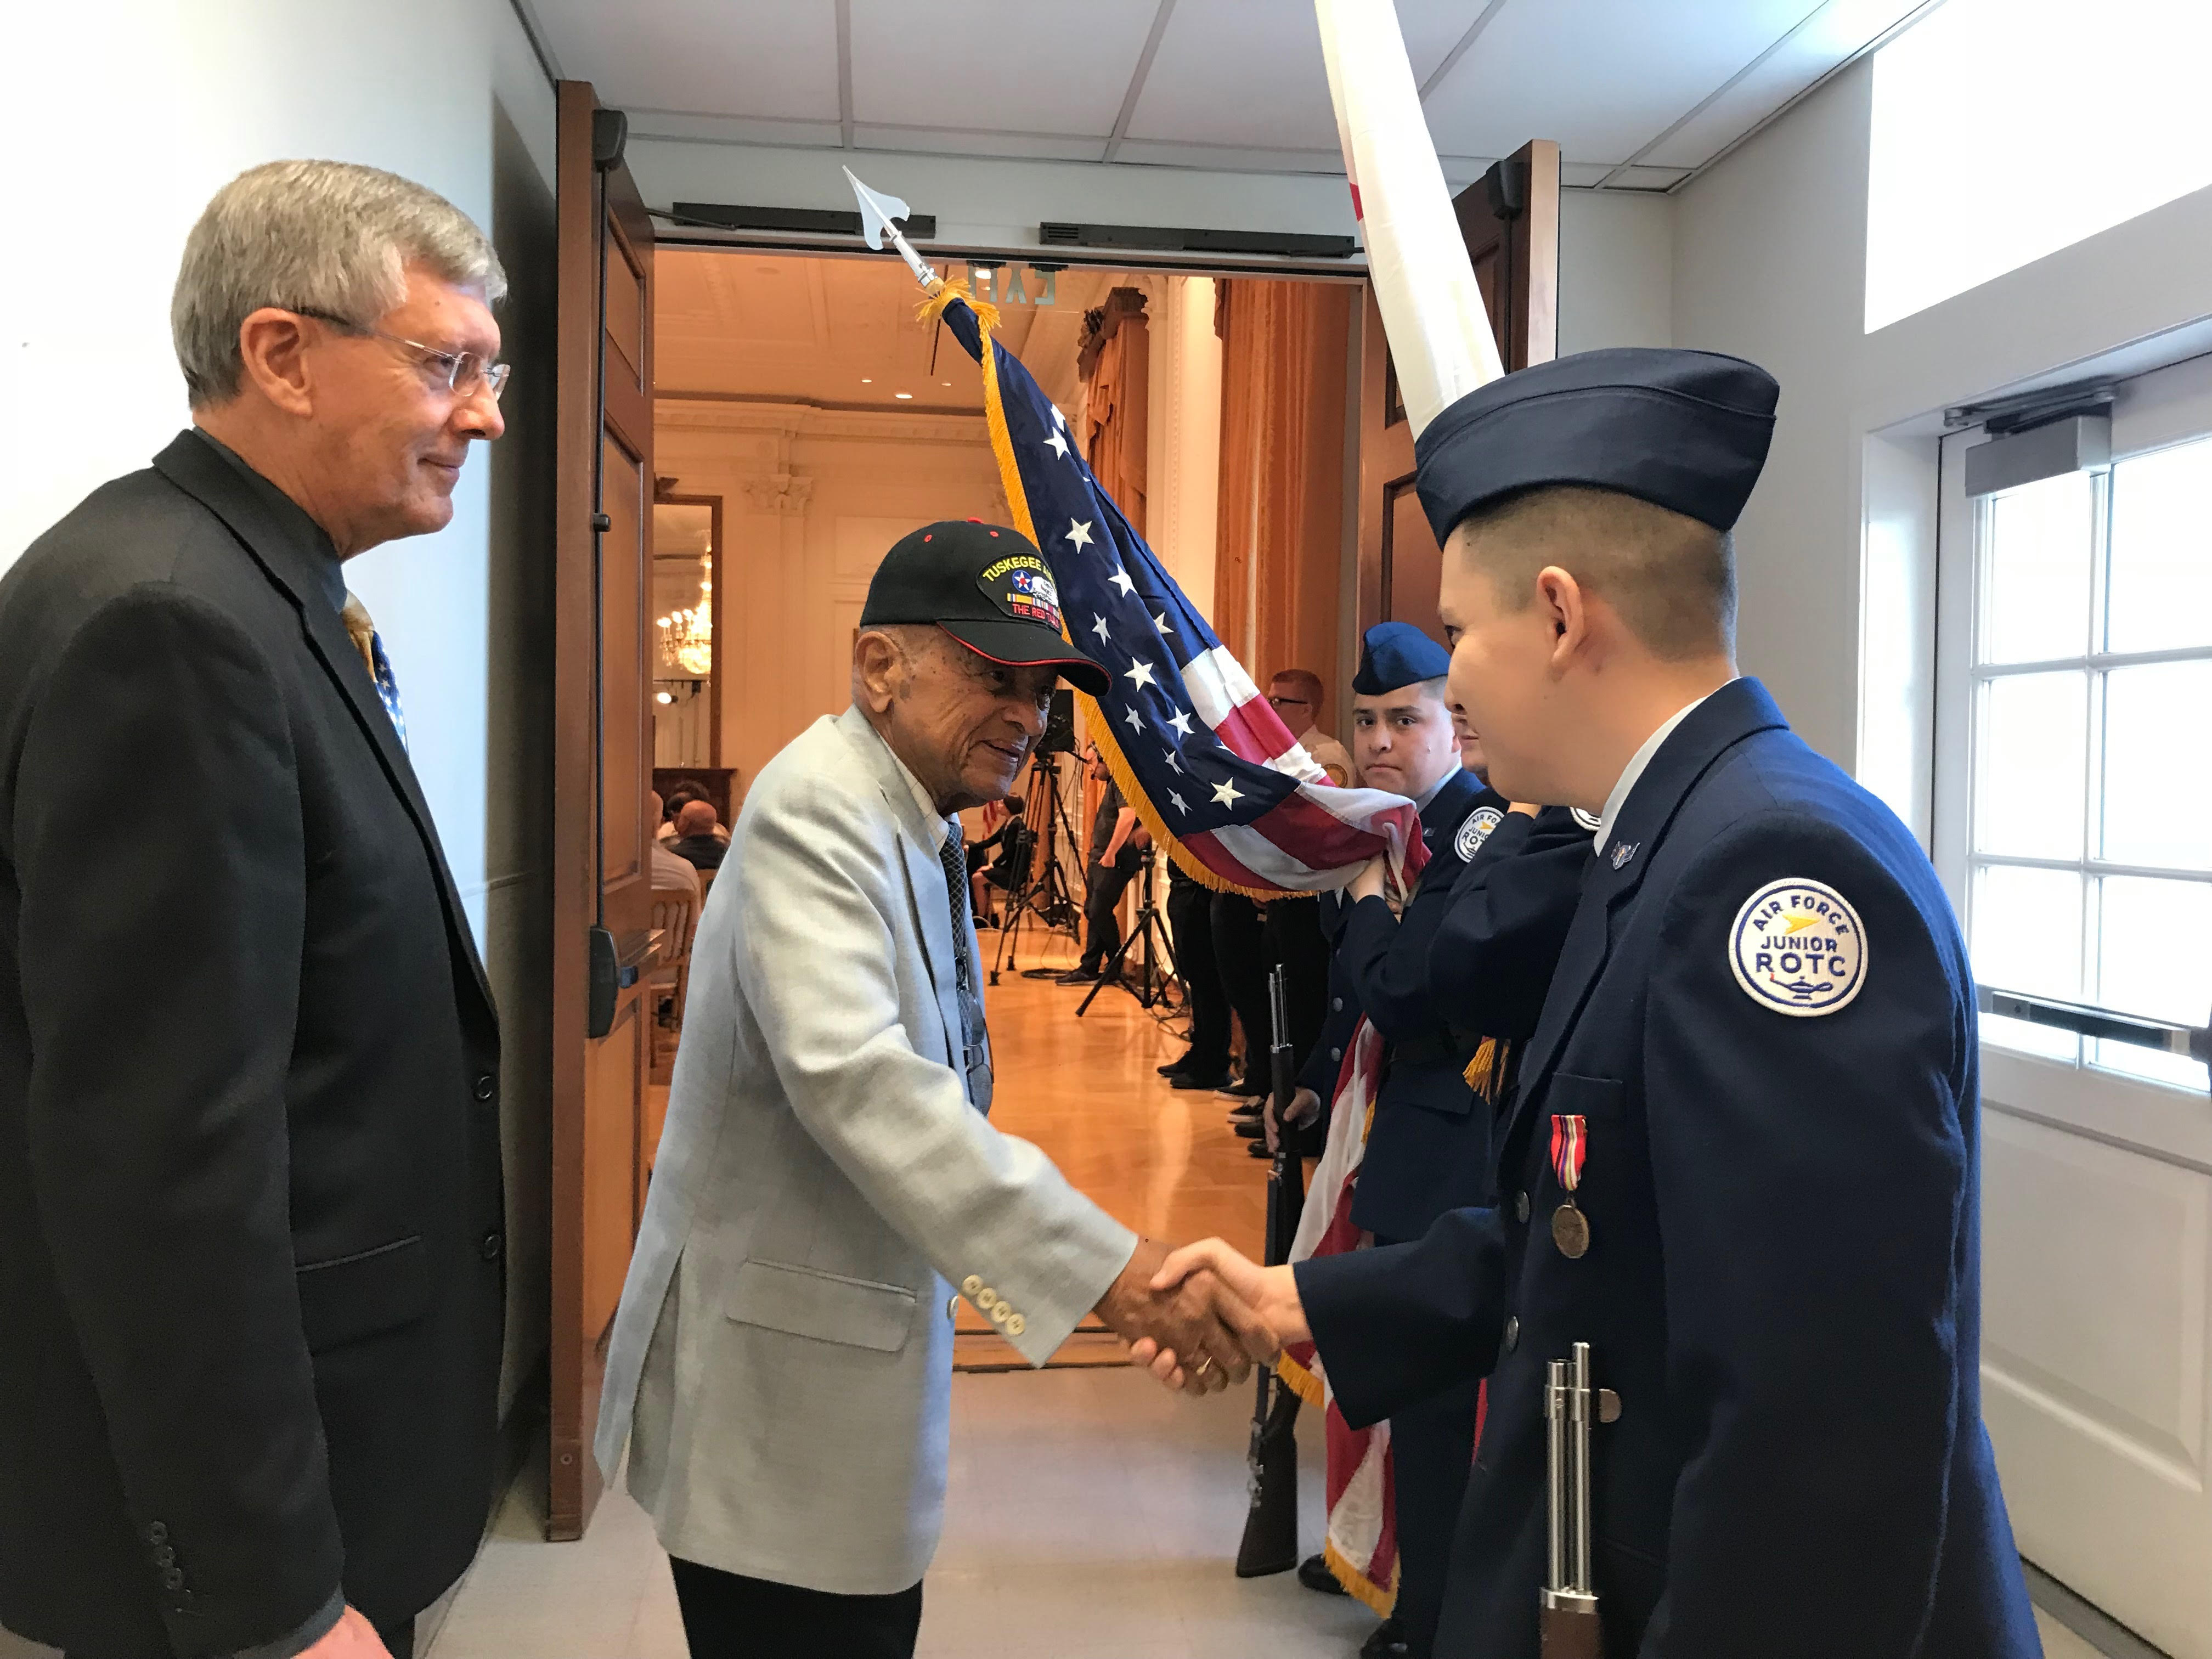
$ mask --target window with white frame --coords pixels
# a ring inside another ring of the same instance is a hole
[[[1975,974],[1988,987],[2098,1005],[2179,1024],[2202,1024],[2212,1008],[2212,436],[2133,455],[2106,471],[2072,472],[1979,499],[1975,507],[1967,910]],[[1984,1038],[2013,1048],[2201,1090],[2206,1068],[2177,1056],[1993,1018],[1982,1022]]]

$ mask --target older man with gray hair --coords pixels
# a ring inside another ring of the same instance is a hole
[[[467,1565],[492,1488],[503,1290],[496,1023],[480,961],[407,752],[397,677],[371,621],[347,591],[343,562],[381,542],[442,528],[471,444],[498,437],[500,262],[479,229],[442,198],[390,173],[331,161],[258,167],[219,191],[186,240],[172,322],[194,422],[143,470],[106,484],[30,547],[0,583],[0,1624],[76,1658],[406,1659],[415,1619]],[[149,832],[121,845],[88,835],[119,774]]]

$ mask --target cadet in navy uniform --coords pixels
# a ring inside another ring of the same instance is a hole
[[[1368,1423],[1474,1374],[1491,1374],[1489,1413],[1456,1534],[1438,1653],[1534,1659],[1546,1562],[1545,1367],[1583,1341],[1619,1416],[1594,1430],[1594,1581],[1607,1652],[1650,1659],[2024,1659],[2040,1651],[1979,1406],[1978,1029],[1963,941],[1925,855],[1888,810],[1796,738],[1761,685],[1735,675],[1732,526],[1764,461],[1778,390],[1753,365],[1705,353],[1627,349],[1572,356],[1495,380],[1443,411],[1417,443],[1422,501],[1445,545],[1441,614],[1455,635],[1451,690],[1484,738],[1501,789],[1599,811],[1598,852],[1526,1056],[1502,1142],[1498,1204],[1449,1213],[1419,1243],[1260,1271],[1213,1242],[1171,1259],[1162,1276],[1213,1261],[1286,1341],[1311,1334],[1348,1419]]]

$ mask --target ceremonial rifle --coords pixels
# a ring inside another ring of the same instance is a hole
[[[1285,1571],[1298,1560],[1296,1425],[1300,1399],[1268,1366],[1256,1369],[1256,1395],[1249,1448],[1249,1508],[1236,1565],[1237,1576],[1248,1578]],[[1268,1176],[1263,1263],[1279,1267],[1288,1261],[1303,1206],[1303,1167],[1286,1116],[1295,1090],[1291,1043],[1288,1039],[1282,968],[1277,966],[1269,975],[1271,1106],[1277,1127],[1277,1152]]]

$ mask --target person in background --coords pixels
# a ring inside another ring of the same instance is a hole
[[[672,850],[668,843],[656,838],[650,848],[652,886],[655,891],[690,891],[696,902],[700,896],[699,866]],[[660,795],[649,790],[647,797],[652,821],[660,823],[665,810]]]
[[[1117,910],[1124,892],[1142,866],[1152,847],[1152,838],[1122,795],[1103,757],[1094,749],[1088,758],[1091,776],[1106,786],[1093,821],[1086,877],[1085,946],[1077,966],[1057,977],[1060,984],[1081,984],[1097,981],[1121,943]]]
[[[720,829],[718,816],[713,805],[705,799],[687,800],[678,811],[675,821],[677,833],[669,850],[701,870],[719,870],[728,850],[727,836],[715,833]]]
[[[657,840],[673,841],[678,834],[674,818],[684,805],[695,800],[712,802],[704,787],[694,780],[680,781],[669,791],[656,834]],[[726,844],[730,838],[728,828],[720,823],[718,808],[714,835]]]
[[[370,547],[443,528],[471,447],[499,437],[501,264],[482,231],[441,197],[392,174],[334,161],[281,161],[252,169],[219,191],[187,236],[170,319],[194,422],[143,470],[104,485],[33,544],[0,586],[0,1625],[81,1659],[249,1654],[255,1659],[406,1659],[416,1616],[462,1574],[477,1548],[495,1479],[504,1291],[498,1024],[471,931],[409,756],[397,673],[344,569]],[[159,832],[117,840],[83,834],[108,807],[113,772]]]
[[[1219,1090],[1231,1083],[1231,1010],[1216,954],[1211,923],[1213,892],[1171,860],[1166,912],[1177,972],[1184,987],[1190,1015],[1190,1039],[1185,1053],[1157,1069],[1177,1090]]]
[[[1324,685],[1319,675],[1309,669],[1294,667],[1278,672],[1269,682],[1268,702],[1310,757],[1328,774],[1331,781],[1340,787],[1348,786],[1353,775],[1352,759],[1342,744],[1321,730],[1324,710]]]
[[[1021,795],[1010,795],[1004,803],[988,803],[982,810],[988,833],[967,847],[967,863],[972,901],[978,927],[997,927],[992,892],[1011,892],[1025,876],[1031,836],[1024,817],[1025,804]]]

